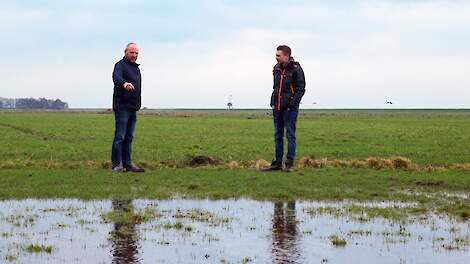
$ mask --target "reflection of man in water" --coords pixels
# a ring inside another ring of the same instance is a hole
[[[274,206],[273,223],[272,235],[273,239],[272,246],[272,263],[298,263],[300,257],[300,253],[297,247],[298,237],[298,232],[296,224],[296,219],[295,202],[287,202],[287,208],[285,208],[283,202],[276,202]]]
[[[139,263],[138,254],[138,239],[136,229],[136,222],[124,217],[116,217],[119,219],[114,224],[114,228],[110,235],[110,239],[113,244],[112,247],[112,254],[113,258],[112,263],[116,264]],[[132,200],[113,200],[112,202],[113,210],[114,214],[122,216],[133,212]],[[126,219],[129,221],[124,221]]]

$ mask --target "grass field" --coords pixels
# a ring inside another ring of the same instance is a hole
[[[448,197],[447,193],[469,194],[470,190],[470,111],[435,110],[431,111],[303,111],[298,122],[297,140],[298,144],[297,165],[301,157],[310,157],[317,162],[310,168],[299,168],[293,173],[264,173],[252,167],[258,160],[272,160],[274,150],[272,120],[265,111],[244,111],[228,113],[221,111],[172,111],[139,113],[134,146],[134,162],[147,166],[148,172],[142,175],[132,174],[112,174],[108,168],[114,125],[113,115],[105,112],[0,112],[0,178],[0,199],[72,197],[94,199],[122,196],[137,198],[167,198],[177,195],[192,197],[227,198],[249,197],[257,199],[387,199],[414,200],[466,217],[470,212],[468,200],[460,195]],[[397,169],[392,166],[379,169],[368,166],[356,166],[353,161],[360,161],[367,164],[367,157],[388,159],[399,155],[412,161],[412,165]],[[194,168],[187,165],[192,156],[209,156],[218,161],[219,165]],[[226,164],[234,160],[240,165],[230,169]]]

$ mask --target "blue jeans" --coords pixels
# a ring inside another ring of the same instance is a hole
[[[117,110],[113,113],[115,114],[115,134],[112,146],[112,164],[113,168],[117,166],[122,165],[123,167],[128,168],[132,166],[131,156],[132,150],[132,141],[134,137],[135,131],[136,122],[137,118],[136,111]]]
[[[287,160],[294,160],[296,153],[296,136],[295,134],[296,130],[296,126],[298,111],[288,110],[281,110],[273,109],[274,131],[274,136],[276,155],[276,161],[282,162],[284,154],[284,143],[283,139],[284,135],[284,128],[286,131],[286,135],[288,144]]]

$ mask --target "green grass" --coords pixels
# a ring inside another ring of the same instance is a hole
[[[47,245],[34,244],[30,244],[26,247],[26,251],[30,253],[39,253],[43,252],[51,254],[53,250],[53,246]]]
[[[333,246],[338,247],[342,247],[346,246],[347,242],[346,240],[337,236],[334,235],[329,237],[330,241],[331,242]]]
[[[327,114],[303,113],[298,122],[298,157],[311,156],[345,160],[365,158],[372,156],[387,157],[399,155],[409,158],[415,163],[428,164],[444,164],[470,162],[470,113],[446,114],[419,112],[415,114],[372,114],[350,113]],[[273,156],[273,131],[271,118],[261,114],[235,114],[231,115],[211,114],[176,115],[139,115],[134,146],[135,161],[182,161],[189,155],[209,155],[226,161],[231,160],[244,161],[262,158],[269,161]],[[78,161],[105,161],[109,159],[114,127],[114,120],[112,114],[79,113],[21,112],[0,112],[1,143],[0,159],[4,162],[10,160],[49,161],[63,162]]]
[[[144,223],[159,217],[156,211],[152,208],[146,208],[143,210],[136,213],[134,209],[131,202],[128,202],[126,207],[119,208],[101,216],[105,222],[110,222],[120,224],[124,224],[128,223],[137,224]]]
[[[296,173],[266,173],[248,169],[240,169],[232,170],[220,168],[211,169],[203,168],[196,169],[163,169],[142,174],[115,174],[106,170],[79,170],[59,169],[55,170],[37,169],[9,169],[0,171],[0,199],[21,198],[64,198],[101,199],[117,197],[130,198],[170,198],[175,195],[182,194],[195,198],[203,198],[207,197],[211,199],[248,197],[256,199],[293,199],[297,198],[312,199],[403,199],[410,196],[403,191],[459,191],[467,192],[470,188],[470,178],[467,172],[461,171],[429,172],[394,171],[363,169],[342,169],[336,168],[303,170]],[[424,186],[420,183],[439,181],[441,185]]]
[[[179,222],[177,222],[173,224],[169,223],[165,224],[164,227],[166,229],[174,229],[179,230],[183,229],[184,226],[183,223]]]
[[[113,115],[104,113],[36,112],[0,112],[0,199],[45,198],[64,198],[103,199],[120,197],[129,198],[169,198],[179,195],[195,198],[209,198],[214,199],[247,197],[260,200],[301,199],[339,200],[344,199],[371,200],[414,200],[434,206],[438,210],[469,218],[470,210],[463,198],[435,198],[425,195],[446,192],[459,192],[468,193],[470,189],[470,171],[463,169],[449,169],[426,172],[401,169],[325,168],[315,169],[300,169],[293,173],[267,173],[248,168],[230,169],[224,166],[195,168],[174,168],[170,166],[152,167],[145,174],[114,174],[100,165],[108,163],[114,127]],[[369,157],[382,157],[403,156],[420,165],[441,165],[470,162],[470,112],[441,112],[437,111],[395,112],[303,112],[298,123],[298,158],[305,156],[345,160],[363,159]],[[187,112],[162,114],[139,114],[134,149],[134,162],[153,164],[183,164],[191,155],[207,155],[226,162],[234,160],[242,164],[251,160],[262,159],[271,160],[274,151],[272,119],[259,111],[231,114]]]

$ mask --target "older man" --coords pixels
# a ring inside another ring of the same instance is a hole
[[[146,170],[134,166],[131,159],[132,149],[132,141],[134,137],[137,117],[136,112],[141,108],[141,75],[139,66],[136,62],[139,54],[139,47],[134,43],[128,43],[124,51],[124,58],[119,61],[115,64],[112,77],[114,82],[113,107],[115,118],[115,133],[112,148],[112,170],[115,172],[143,172]]]

